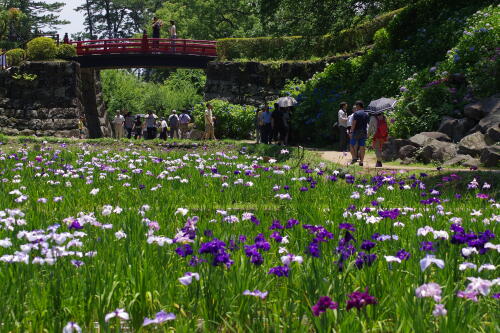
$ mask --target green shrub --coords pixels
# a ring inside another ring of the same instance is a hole
[[[338,35],[331,35],[307,37],[296,36],[286,37],[233,38],[221,39],[217,41],[217,48],[219,60],[247,59],[266,60],[305,60],[314,57],[323,57],[333,55],[344,52],[353,51],[372,43],[375,33],[389,23],[392,18],[403,10],[401,9],[380,16],[368,22],[353,28],[341,31]]]
[[[27,47],[27,55],[30,60],[50,60],[56,58],[58,49],[56,43],[53,39],[46,37],[38,37],[28,42]]]
[[[26,52],[22,49],[13,49],[6,52],[7,62],[9,66],[17,66],[23,61],[26,59]]]
[[[63,59],[74,57],[77,55],[75,46],[70,44],[60,44],[57,48],[57,57]]]
[[[234,105],[222,100],[213,100],[209,102],[213,107],[213,115],[216,119],[215,126],[215,134],[217,138],[245,139],[249,139],[252,133],[255,129],[255,118],[256,112],[255,107],[243,105]],[[196,127],[199,129],[204,129],[204,114],[206,107],[206,103],[201,103],[196,105],[193,111]]]

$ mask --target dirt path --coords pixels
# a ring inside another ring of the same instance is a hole
[[[384,164],[382,168],[375,168],[376,160],[374,153],[368,153],[365,157],[364,164],[363,168],[367,169],[388,170],[395,170],[402,171],[407,170],[436,171],[436,167],[415,166],[395,165]],[[336,151],[329,151],[315,150],[323,159],[343,166],[348,166],[351,161],[351,156],[349,153],[345,153]],[[462,171],[471,171],[470,169],[460,168],[443,168],[443,170]],[[494,172],[500,172],[497,170],[490,170]],[[484,170],[483,167],[479,169]]]

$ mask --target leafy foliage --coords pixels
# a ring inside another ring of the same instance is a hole
[[[242,105],[234,105],[222,100],[213,100],[209,102],[213,107],[213,115],[216,119],[215,126],[215,135],[219,138],[243,139],[247,139],[250,137],[250,133],[255,129],[255,117],[256,111],[254,107]],[[204,114],[206,107],[206,103],[201,103],[194,106],[193,114],[197,128],[204,129]]]
[[[57,48],[57,57],[63,59],[74,57],[77,55],[75,46],[70,44],[60,44]]]
[[[170,76],[166,81],[161,84],[144,81],[129,72],[121,70],[110,70],[102,72],[102,83],[105,101],[111,116],[119,110],[126,110],[136,113],[145,113],[151,109],[160,115],[164,115],[169,114],[171,110],[175,109],[179,110],[187,108],[197,103],[201,102],[202,98],[199,87],[205,79],[202,71],[192,70],[179,70]]]
[[[13,49],[6,52],[6,54],[7,62],[9,66],[18,66],[22,61],[26,59],[26,52],[22,49]]]
[[[286,59],[290,60],[299,59],[308,59],[312,57],[323,57],[337,54],[338,53],[356,50],[373,42],[375,32],[389,23],[391,19],[402,10],[397,10],[386,14],[351,29],[344,30],[337,34],[320,36],[306,37],[301,36],[285,37],[234,38],[224,39],[218,40],[218,54],[220,59],[226,60],[246,58],[260,60],[273,60]]]
[[[44,33],[54,33],[56,26],[70,23],[68,21],[59,19],[58,13],[61,11],[65,4],[64,2],[54,2],[26,0],[7,0],[0,2],[0,39],[6,39],[15,44],[20,44],[29,40],[37,34]]]
[[[56,43],[53,39],[46,37],[38,37],[28,42],[27,47],[27,55],[30,60],[50,60],[56,58],[58,49]]]

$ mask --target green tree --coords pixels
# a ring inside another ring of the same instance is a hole
[[[20,0],[0,0],[0,10],[8,10],[12,8],[18,9],[23,15],[19,20],[18,24],[14,24],[14,22],[10,22],[9,26],[8,39],[14,42],[23,42],[28,40],[38,33],[55,33],[56,26],[70,23],[68,21],[60,19],[58,15],[66,3],[60,2],[49,3],[42,1]]]

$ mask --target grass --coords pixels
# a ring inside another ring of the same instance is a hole
[[[166,147],[158,142],[124,143],[108,140],[71,141],[55,139],[51,142],[22,138],[0,145],[0,242],[0,272],[2,303],[0,310],[1,331],[12,332],[37,331],[58,332],[71,320],[87,331],[169,331],[341,332],[498,332],[500,323],[498,300],[491,297],[500,290],[493,285],[488,295],[478,295],[478,302],[456,297],[457,292],[467,288],[470,276],[492,281],[498,276],[494,270],[458,270],[460,264],[466,261],[480,266],[485,264],[500,265],[498,252],[491,249],[464,259],[461,248],[475,246],[481,250],[485,244],[455,244],[451,242],[450,220],[460,218],[465,231],[477,234],[488,230],[498,235],[498,175],[491,173],[460,173],[453,175],[436,171],[428,175],[389,173],[377,176],[350,170],[335,170],[335,165],[322,162],[316,154],[295,149],[282,153],[281,148],[230,141],[179,148]],[[436,302],[430,298],[416,298],[415,288],[433,281],[442,287],[442,303],[448,311],[446,316],[434,317],[432,313]],[[222,240],[233,264],[213,266],[214,255],[199,252],[203,245],[215,238]],[[346,310],[348,294],[366,289],[378,302],[358,310]],[[422,240],[432,242],[435,257],[444,260],[443,270],[434,265],[422,272],[419,262],[427,254],[420,250]],[[281,259],[285,251],[303,257],[303,263],[291,263],[288,278],[267,274],[272,267],[283,266]],[[183,257],[178,254],[186,250],[184,243],[159,245],[151,236],[174,238],[190,234],[193,253]],[[256,266],[246,254],[245,245],[253,245],[258,234],[263,234],[270,247],[258,243],[263,263]],[[317,317],[310,310],[322,295],[331,297],[340,306]],[[176,319],[156,326],[141,327],[144,317],[152,318],[160,310],[176,314]],[[436,239],[432,233],[417,237],[417,230],[426,226],[446,232],[450,239]],[[131,316],[129,321],[104,320],[105,315],[121,307]],[[394,256],[401,248],[411,253],[410,259],[399,263],[388,263],[383,256]],[[357,268],[356,259],[363,258],[362,251],[378,255],[373,263]],[[197,272],[201,278],[185,286],[178,281],[187,272]],[[242,295],[246,289],[270,292],[266,299]],[[378,212],[396,209],[400,212],[396,219],[380,218]],[[339,250],[346,241],[356,250],[342,259]],[[350,232],[356,240],[349,240],[340,223],[350,223],[357,231]],[[182,232],[188,217],[199,216],[199,222]],[[319,242],[319,258],[309,254],[314,238]],[[373,240],[376,245],[370,252],[361,248],[363,240]],[[281,229],[274,220],[285,226],[290,219],[297,219],[300,224]],[[441,203],[421,204],[421,200],[435,197]],[[466,189],[474,178],[479,182],[478,189]],[[281,200],[275,195],[289,193],[292,200]],[[207,261],[191,266],[194,256]],[[321,225],[314,234],[305,225]],[[189,210],[186,216],[175,212],[181,207]],[[377,234],[398,236],[383,241]],[[261,224],[242,218],[253,215]],[[489,199],[477,198],[478,193],[485,193]],[[486,181],[491,188],[480,189]],[[495,237],[490,243],[499,244]]]

